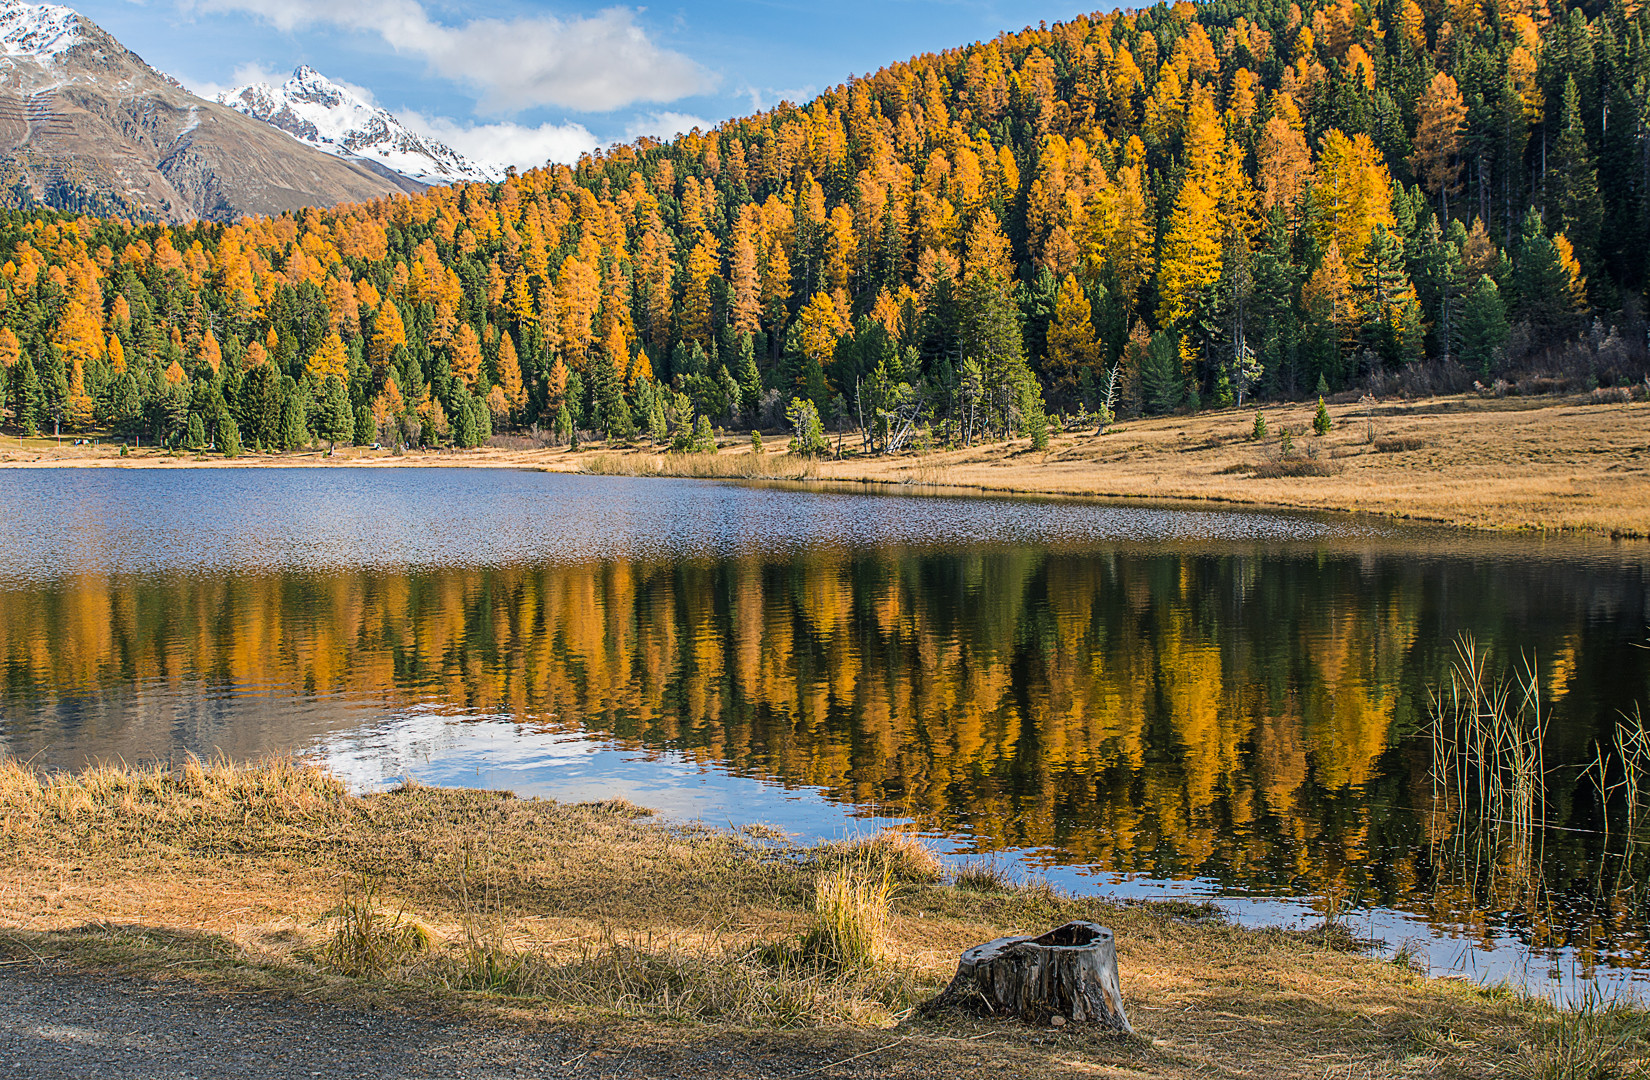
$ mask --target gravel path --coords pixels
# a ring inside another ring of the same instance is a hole
[[[0,1080],[115,1078],[122,1080],[271,1080],[429,1078],[480,1080],[545,1076],[589,1080],[646,1077],[918,1077],[932,1075],[937,1062],[885,1034],[740,1036],[688,1035],[661,1042],[599,1039],[592,1031],[544,1026],[540,1031],[438,1015],[313,1003],[293,996],[205,989],[182,981],[157,981],[14,961],[0,966]],[[980,1060],[965,1064],[947,1054],[943,1075],[1014,1075],[1030,1063]],[[985,1060],[998,1056],[981,1046]]]

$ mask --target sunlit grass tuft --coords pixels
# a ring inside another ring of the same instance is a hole
[[[1524,1001],[1526,1007],[1551,1014],[1535,1027],[1522,1055],[1514,1064],[1511,1073],[1520,1080],[1640,1080],[1650,1076],[1650,1057],[1646,1057],[1646,1042],[1650,1037],[1650,1018],[1641,1004],[1591,988],[1567,1007],[1553,1008],[1541,1000]]]
[[[953,872],[953,884],[959,889],[976,892],[1006,892],[1012,890],[1016,883],[1009,868],[995,856],[969,859],[959,863]]]
[[[434,934],[425,924],[401,911],[390,912],[379,904],[379,883],[369,881],[347,892],[337,911],[329,937],[315,955],[319,963],[346,976],[361,978],[379,978],[430,951],[435,943]]]
[[[936,883],[944,878],[944,865],[923,840],[909,829],[891,828],[869,835],[824,845],[821,849],[822,861],[829,865],[854,864],[879,868],[895,880],[916,883]]]
[[[849,970],[874,967],[883,958],[889,918],[891,878],[889,870],[849,864],[822,871],[816,879],[813,904],[814,924],[804,940],[802,952],[840,969]]]

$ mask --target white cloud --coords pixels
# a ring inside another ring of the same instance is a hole
[[[637,117],[625,127],[625,137],[632,140],[644,136],[650,136],[664,140],[692,130],[696,127],[707,132],[714,126],[713,122],[693,115],[670,111],[659,111]]]
[[[512,123],[462,124],[447,118],[404,111],[397,114],[408,127],[421,134],[437,139],[472,161],[500,169],[513,165],[520,169],[539,167],[551,162],[572,164],[583,153],[595,150],[600,142],[581,124],[548,124],[532,127]]]
[[[817,97],[818,91],[814,85],[810,84],[805,86],[791,89],[759,88],[747,85],[742,93],[750,99],[753,112],[761,112],[783,101],[794,103],[805,102]]]
[[[253,14],[285,32],[312,25],[329,25],[376,34],[399,53],[422,57],[437,74],[478,87],[483,93],[482,106],[491,111],[512,111],[544,104],[598,113],[641,102],[667,102],[712,89],[716,77],[682,53],[660,47],[650,40],[631,9],[613,6],[594,15],[562,19],[547,15],[506,20],[482,18],[451,27],[433,21],[418,0],[180,0],[186,7]]]
[[[286,80],[287,74],[280,74],[258,62],[249,62],[239,66],[234,70],[231,83],[223,83],[180,76],[180,81],[193,93],[208,100],[215,100],[220,94],[254,83],[264,83],[278,85]]]

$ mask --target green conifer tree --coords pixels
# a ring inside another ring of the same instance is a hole
[[[337,442],[349,442],[355,433],[355,417],[350,407],[348,393],[342,381],[335,376],[329,376],[323,386],[320,435],[329,441],[329,451],[335,449]]]
[[[1167,331],[1160,331],[1152,336],[1142,358],[1140,376],[1145,407],[1147,411],[1156,414],[1168,413],[1179,407],[1184,396],[1184,390],[1178,344],[1173,334]]]
[[[18,425],[25,434],[32,436],[38,434],[45,410],[45,397],[31,357],[25,356],[19,361],[14,394],[14,412]]]
[[[280,423],[278,434],[280,448],[289,452],[297,450],[305,446],[310,441],[310,434],[304,424],[304,412],[303,403],[299,394],[294,391],[285,395],[281,406]]]
[[[1558,135],[1550,155],[1547,176],[1548,204],[1555,216],[1554,232],[1562,232],[1571,242],[1584,271],[1591,273],[1596,269],[1600,230],[1604,215],[1598,187],[1598,176],[1582,119],[1579,90],[1573,75],[1565,79],[1558,121]]]
[[[1509,335],[1509,328],[1505,308],[1498,288],[1490,277],[1483,275],[1474,285],[1463,306],[1461,333],[1461,359],[1463,364],[1487,381]]]
[[[216,424],[216,440],[218,447],[227,459],[240,456],[242,449],[238,426],[226,408],[220,412]]]
[[[1528,322],[1537,340],[1544,343],[1566,337],[1574,327],[1575,313],[1570,298],[1569,280],[1556,247],[1548,236],[1537,211],[1532,206],[1525,216],[1514,274],[1517,316]]]

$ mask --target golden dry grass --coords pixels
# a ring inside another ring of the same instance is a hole
[[[1332,936],[1243,930],[1174,905],[1116,905],[1064,896],[1044,885],[973,893],[926,880],[929,867],[898,837],[824,849],[796,849],[704,829],[665,828],[639,819],[630,806],[566,805],[487,792],[413,787],[358,798],[303,763],[279,760],[244,767],[196,762],[175,770],[107,768],[45,779],[14,762],[0,762],[0,952],[258,988],[295,988],[344,1000],[441,1000],[454,1009],[596,1028],[605,1040],[666,1044],[716,1038],[758,1042],[782,1037],[842,1058],[875,1050],[907,1075],[942,1076],[996,1069],[1050,1075],[1256,1076],[1573,1075],[1577,1058],[1606,1054],[1625,1071],[1646,1054],[1644,1013],[1603,1005],[1579,1022],[1516,994],[1420,978],[1407,967],[1337,951]],[[945,984],[963,947],[1006,933],[1045,928],[1075,916],[1101,920],[1116,929],[1127,1005],[1140,1036],[1132,1040],[957,1017],[921,1018],[912,1007]],[[887,883],[878,959],[854,966],[819,962],[802,944],[824,905],[816,884],[843,869]],[[340,940],[353,937],[351,958],[340,962]]]
[[[667,454],[645,450],[605,451],[592,453],[581,460],[579,471],[596,475],[613,475],[725,479],[805,480],[816,479],[819,471],[816,461],[784,453],[753,453],[746,447],[744,452],[680,454]]]
[[[1260,445],[1251,440],[1254,412],[1248,409],[1129,421],[1098,437],[1090,429],[1056,436],[1047,451],[1034,452],[1024,440],[928,454],[805,462],[776,451],[755,459],[746,440],[732,438],[718,455],[662,455],[651,449],[503,450],[390,454],[350,448],[328,459],[317,452],[224,460],[143,452],[123,459],[106,447],[62,447],[36,439],[20,450],[13,439],[0,440],[0,466],[231,467],[312,465],[457,466],[740,478],[818,479],[993,492],[1211,501],[1295,509],[1354,511],[1488,529],[1572,530],[1631,537],[1650,537],[1650,403],[1607,401],[1590,396],[1497,399],[1465,395],[1416,401],[1331,405],[1334,430],[1323,439],[1310,434],[1314,404],[1264,406],[1271,437]],[[1292,431],[1297,455],[1313,450],[1327,475],[1282,475],[1302,470],[1277,467],[1279,435]]]

